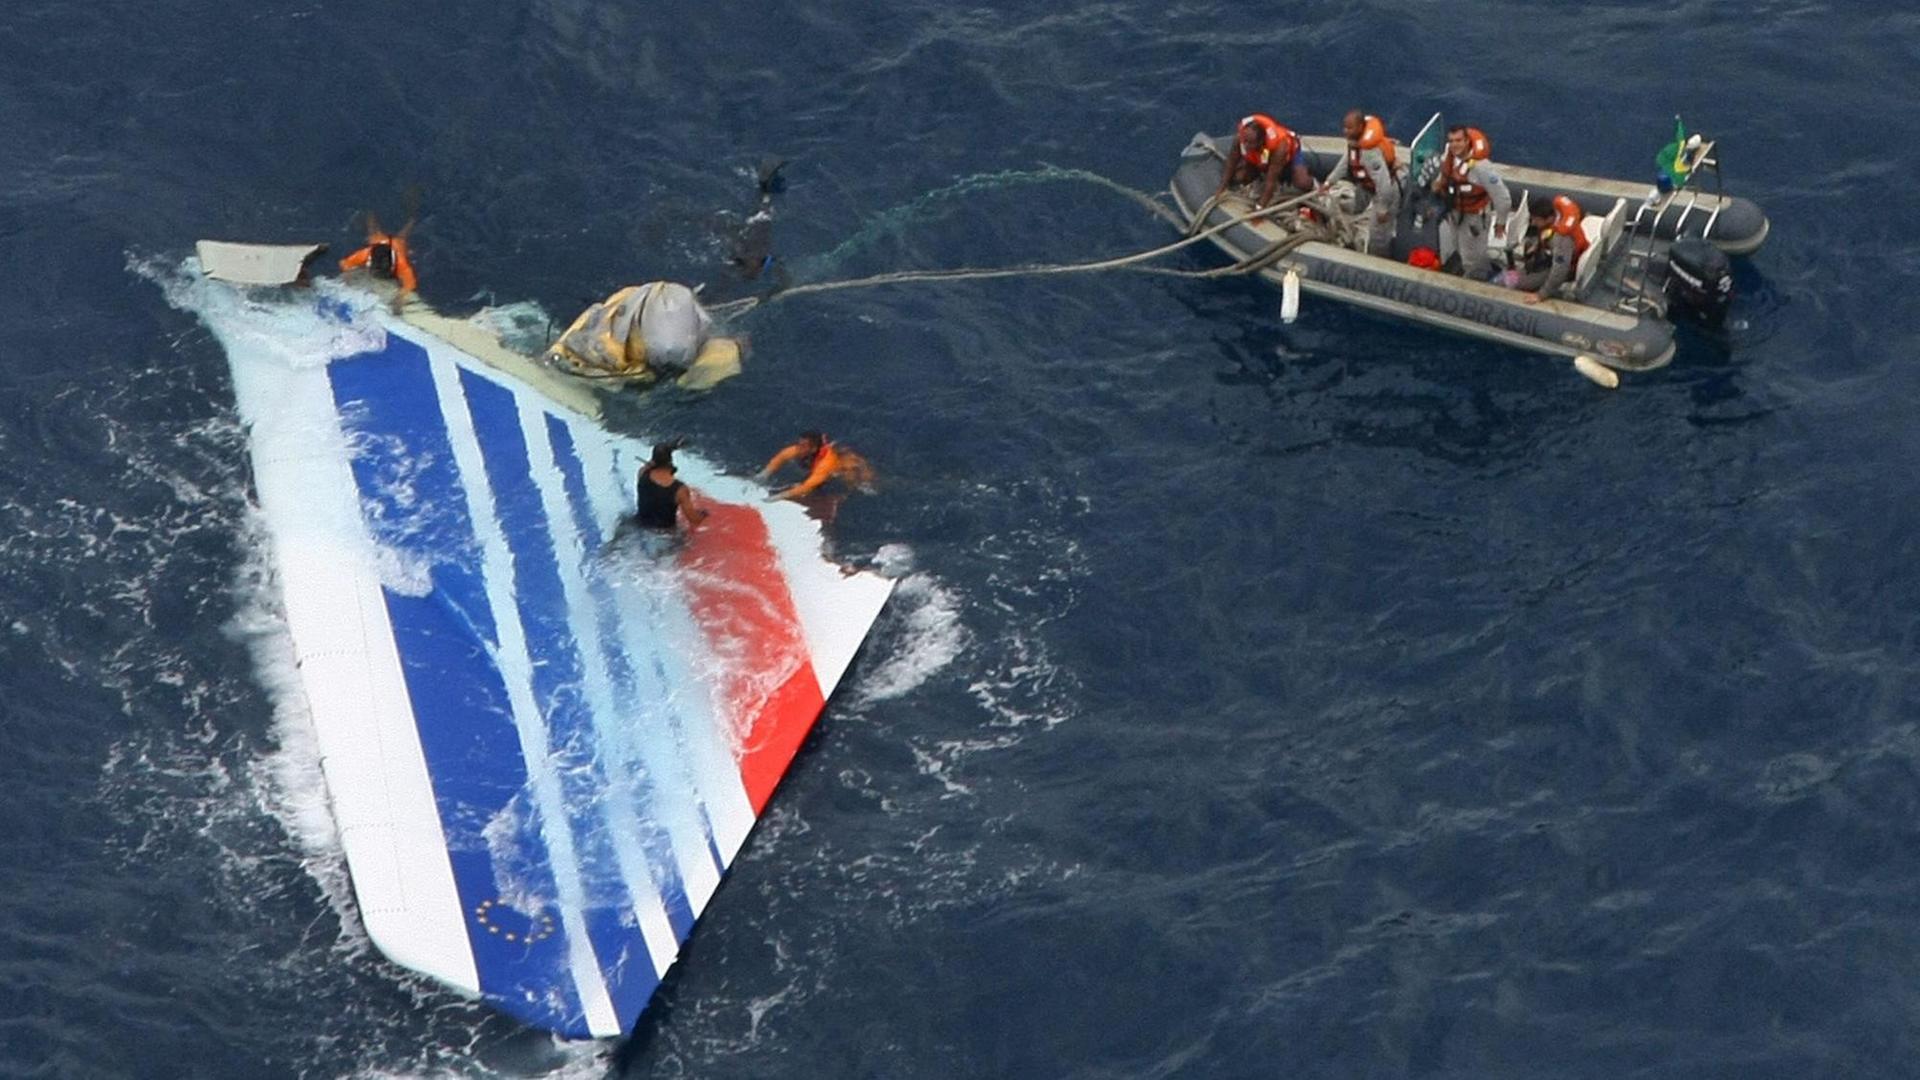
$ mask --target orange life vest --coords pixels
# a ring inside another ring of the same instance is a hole
[[[1577,269],[1580,259],[1590,247],[1590,242],[1585,232],[1580,226],[1584,213],[1580,206],[1565,194],[1555,196],[1552,201],[1556,216],[1551,229],[1559,235],[1572,237],[1574,245],[1574,255],[1570,269]]]
[[[841,448],[822,435],[820,444],[806,460],[807,476],[783,494],[789,497],[808,494],[833,478],[838,477],[853,485],[865,485],[871,482],[871,470],[857,453]],[[781,451],[769,464],[768,472],[799,454],[797,443]]]
[[[1449,206],[1467,214],[1476,214],[1485,210],[1491,197],[1485,188],[1468,180],[1468,175],[1472,168],[1490,157],[1490,141],[1478,128],[1466,128],[1468,149],[1466,158],[1458,158],[1449,151],[1442,156],[1442,171],[1445,182],[1445,193]]]
[[[1355,183],[1369,191],[1376,191],[1375,182],[1362,162],[1362,150],[1380,149],[1391,175],[1397,167],[1396,151],[1392,140],[1388,138],[1383,125],[1379,118],[1369,115],[1364,118],[1363,129],[1358,139],[1348,143],[1348,175]]]
[[[1300,149],[1299,140],[1292,131],[1265,114],[1251,114],[1243,119],[1240,126],[1243,131],[1250,125],[1261,134],[1262,145],[1250,153],[1237,143],[1245,159],[1256,168],[1264,170],[1277,154],[1283,167],[1289,164]]]
[[[406,253],[406,241],[404,236],[375,232],[369,232],[367,245],[340,261],[340,270],[344,272],[373,264],[376,247],[385,247],[391,257],[391,271],[387,271],[376,265],[371,267],[385,276],[392,276],[406,291],[416,291],[417,279]]]

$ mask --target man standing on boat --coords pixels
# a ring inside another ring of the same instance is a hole
[[[1287,175],[1292,186],[1301,194],[1313,190],[1313,181],[1305,163],[1300,140],[1292,131],[1265,114],[1256,113],[1242,119],[1233,145],[1227,156],[1216,198],[1233,186],[1260,178],[1264,181],[1254,208],[1264,208],[1271,202],[1282,173]]]
[[[1463,276],[1473,280],[1487,282],[1492,268],[1486,248],[1490,231],[1495,244],[1505,245],[1505,223],[1513,207],[1510,194],[1499,174],[1489,165],[1490,141],[1479,129],[1456,125],[1449,127],[1446,152],[1442,155],[1440,175],[1434,180],[1433,191],[1442,196],[1446,210],[1439,223],[1440,258],[1444,267],[1457,251]]]
[[[1389,257],[1397,221],[1402,182],[1398,171],[1395,148],[1380,119],[1355,109],[1345,114],[1342,127],[1347,143],[1347,154],[1331,171],[1322,185],[1322,190],[1342,179],[1349,179],[1368,196],[1361,210],[1366,214],[1369,228],[1367,252],[1376,256]]]

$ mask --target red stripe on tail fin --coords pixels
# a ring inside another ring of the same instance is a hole
[[[710,516],[693,530],[680,562],[687,578],[691,608],[720,665],[714,690],[718,711],[733,728],[727,732],[755,815],[760,814],[825,704],[794,601],[764,520],[754,508],[702,500]]]

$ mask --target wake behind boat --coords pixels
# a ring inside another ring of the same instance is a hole
[[[1680,169],[1693,182],[1668,190],[1599,177],[1508,165],[1497,166],[1515,202],[1505,228],[1515,247],[1528,228],[1528,208],[1564,195],[1577,205],[1587,246],[1570,281],[1560,294],[1531,305],[1521,291],[1408,264],[1414,250],[1439,248],[1437,207],[1422,206],[1422,169],[1439,154],[1440,117],[1436,114],[1412,144],[1394,144],[1405,170],[1395,236],[1389,254],[1368,254],[1367,222],[1341,190],[1307,200],[1315,211],[1310,218],[1291,212],[1255,215],[1252,192],[1234,188],[1214,200],[1234,137],[1196,134],[1183,152],[1170,186],[1179,214],[1192,231],[1234,222],[1210,238],[1230,256],[1286,288],[1529,350],[1558,355],[1595,357],[1609,367],[1638,372],[1668,364],[1674,353],[1674,319],[1686,313],[1716,320],[1731,297],[1731,276],[1725,256],[1750,254],[1762,245],[1770,226],[1753,202],[1700,188],[1701,175],[1719,176],[1714,142],[1696,139],[1681,146]],[[1339,136],[1302,136],[1301,154],[1314,181],[1324,180],[1347,155],[1347,140]],[[1495,250],[1496,265],[1511,252]]]

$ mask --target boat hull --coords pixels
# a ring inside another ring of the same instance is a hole
[[[1559,356],[1592,355],[1610,366],[1626,370],[1650,370],[1669,363],[1675,350],[1673,325],[1652,313],[1657,298],[1636,314],[1556,298],[1529,305],[1521,292],[1420,268],[1323,242],[1308,242],[1259,273],[1278,284],[1291,272],[1299,276],[1301,291],[1395,317],[1523,349]],[[1190,224],[1218,187],[1226,140],[1200,135],[1190,144],[1169,186],[1181,217]],[[1277,226],[1263,221],[1238,223],[1212,236],[1212,242],[1237,261],[1253,257],[1287,235]],[[1251,209],[1243,198],[1231,195],[1208,212],[1207,225],[1221,224]],[[1315,158],[1319,176],[1333,163]],[[1412,210],[1403,208],[1403,229]]]

